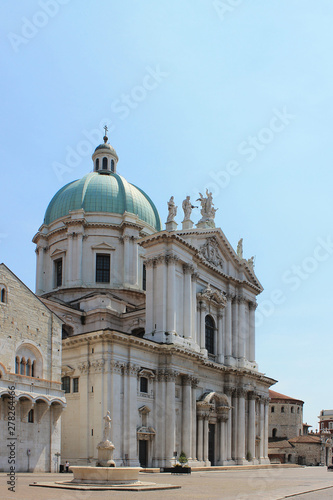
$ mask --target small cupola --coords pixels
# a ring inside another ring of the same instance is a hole
[[[118,160],[117,154],[113,147],[108,143],[108,138],[107,133],[108,129],[105,125],[105,134],[103,138],[104,143],[97,146],[92,156],[94,166],[93,171],[102,174],[107,174],[116,173],[116,168]]]

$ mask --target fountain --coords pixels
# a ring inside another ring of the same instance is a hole
[[[116,467],[113,458],[113,454],[115,447],[109,437],[111,426],[111,418],[109,410],[104,418],[104,425],[103,440],[97,445],[98,457],[96,467],[88,466],[70,466],[69,470],[73,472],[74,477],[72,481],[34,482],[30,486],[55,488],[77,490],[115,490],[138,491],[145,491],[163,489],[176,489],[181,487],[179,486],[164,484],[160,484],[140,481],[139,478],[140,467]]]
[[[103,418],[105,422],[104,426],[103,439],[97,446],[98,454],[97,467],[85,466],[73,466],[69,468],[73,473],[74,477],[71,483],[84,484],[125,485],[134,484],[139,482],[139,473],[141,469],[140,467],[116,467],[113,458],[113,454],[115,447],[113,443],[109,440],[109,436],[111,428],[111,420],[110,411],[107,411],[107,415]]]

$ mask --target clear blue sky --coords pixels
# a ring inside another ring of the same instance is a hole
[[[244,257],[256,256],[255,271],[265,290],[259,298],[257,329],[257,358],[260,370],[280,382],[273,389],[305,401],[304,419],[316,429],[319,410],[333,407],[331,386],[333,237],[332,218],[333,29],[333,3],[329,0],[265,0],[241,1],[167,0],[135,0],[82,2],[78,0],[26,1],[3,0],[0,7],[1,23],[0,47],[2,74],[0,81],[1,184],[0,257],[30,288],[35,289],[35,252],[31,239],[42,223],[47,204],[58,188],[92,170],[91,154],[103,135],[102,125],[108,122],[110,141],[119,155],[118,171],[128,180],[144,189],[154,200],[164,222],[166,218],[166,203],[172,194],[179,206],[188,193],[193,198],[208,186],[213,193],[217,211],[216,220],[235,249],[240,236],[244,238]]]

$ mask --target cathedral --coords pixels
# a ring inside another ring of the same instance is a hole
[[[259,372],[255,357],[255,323],[256,297],[263,289],[255,274],[253,259],[244,259],[241,239],[235,252],[221,229],[215,227],[215,209],[211,193],[200,194],[201,218],[194,224],[190,197],[186,196],[182,204],[183,218],[180,229],[176,221],[177,207],[173,196],[168,203],[168,215],[164,230],[155,204],[142,189],[131,184],[118,173],[118,156],[105,134],[103,143],[97,146],[92,156],[93,171],[60,189],[51,200],[45,212],[44,222],[33,239],[37,256],[36,293],[46,308],[62,321],[62,356],[61,381],[67,406],[61,415],[61,456],[72,464],[95,464],[98,444],[103,436],[103,418],[109,410],[112,419],[111,439],[115,446],[114,459],[117,466],[165,467],[173,464],[183,451],[190,466],[200,466],[268,463],[268,421],[269,387],[276,381]]]

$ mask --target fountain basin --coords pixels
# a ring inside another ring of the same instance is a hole
[[[139,473],[142,467],[89,467],[73,466],[68,469],[73,472],[74,476],[72,483],[106,484],[110,485],[115,484],[132,484],[139,481]]]
[[[99,484],[115,485],[124,484],[133,484],[139,481],[139,473],[141,469],[140,467],[102,467],[80,466],[72,466],[69,470],[73,472],[74,476],[72,483]]]

